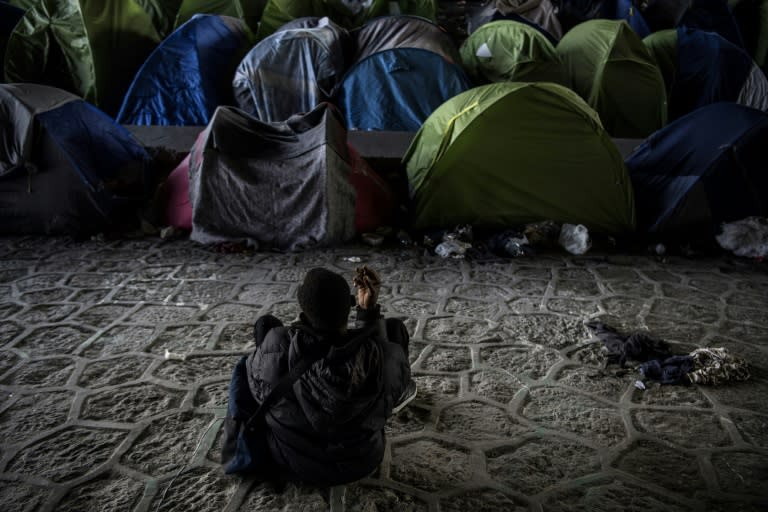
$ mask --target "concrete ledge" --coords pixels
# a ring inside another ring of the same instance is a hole
[[[411,132],[381,131],[359,131],[353,130],[348,132],[348,141],[374,168],[398,166],[402,158],[405,154],[415,134]],[[141,144],[150,149],[163,149],[177,153],[188,153],[200,132],[204,130],[205,126],[139,126],[129,125],[125,127],[138,139]],[[640,139],[624,139],[615,138],[613,139],[623,158],[628,155],[644,140]]]

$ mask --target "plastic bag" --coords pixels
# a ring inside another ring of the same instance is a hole
[[[563,224],[561,228],[559,239],[559,244],[570,253],[576,255],[581,255],[586,253],[591,247],[591,241],[588,230],[584,225]]]

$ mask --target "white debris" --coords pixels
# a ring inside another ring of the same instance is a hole
[[[171,352],[167,349],[165,349],[165,353],[164,356],[166,360],[177,360],[182,361],[186,360],[186,354],[180,353]]]
[[[761,258],[768,257],[768,219],[761,217],[749,217],[739,221],[722,224],[722,233],[716,236],[717,241],[721,247],[732,252],[738,256],[745,257]]]
[[[450,257],[457,258],[463,258],[467,250],[471,248],[472,244],[453,239],[449,239],[438,245],[435,249],[436,254],[444,258]]]
[[[591,241],[588,230],[584,225],[566,224],[562,225],[559,237],[559,244],[570,253],[576,255],[583,255],[591,248]]]

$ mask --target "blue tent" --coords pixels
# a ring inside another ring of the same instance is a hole
[[[197,14],[168,36],[151,54],[138,72],[126,95],[117,117],[118,123],[138,125],[207,125],[217,106],[234,104],[231,81],[238,64],[250,47],[244,22],[231,17]]]
[[[673,120],[698,108],[713,103],[724,101],[738,102],[762,110],[768,109],[768,81],[746,51],[730,42],[716,33],[690,29],[681,27],[677,29],[677,69],[670,88],[669,107],[669,119]]]
[[[678,25],[680,26],[699,29],[705,31],[717,33],[732,43],[743,48],[744,44],[741,33],[735,18],[726,0],[693,0],[692,4],[683,16]]]
[[[606,0],[553,0],[553,5],[558,9],[557,16],[562,26],[563,35],[576,25],[586,21],[602,17],[602,12]]]
[[[720,222],[730,222],[750,216],[768,216],[768,168],[764,165],[768,158],[768,114],[742,105],[724,102],[703,107],[657,131],[627,157],[626,162],[635,191],[638,230],[653,233],[692,236],[702,233],[713,233]]]
[[[3,78],[3,64],[6,46],[8,39],[19,20],[23,17],[25,11],[17,7],[15,7],[0,0],[0,82]]]
[[[150,157],[128,131],[94,106],[63,90],[37,84],[2,84],[0,88],[0,125],[8,128],[0,131],[0,233],[27,234],[60,234],[83,235],[135,222],[137,209],[145,202],[151,189],[149,171]]]
[[[444,102],[471,87],[469,80],[460,66],[449,62],[439,55],[430,51],[416,48],[396,48],[375,53],[363,59],[350,69],[345,77],[338,94],[338,104],[344,113],[348,129],[353,130],[403,131],[417,131],[430,114]]]
[[[651,30],[640,12],[632,0],[615,0],[604,3],[602,16],[609,19],[625,20],[641,38],[645,37],[651,33]]]

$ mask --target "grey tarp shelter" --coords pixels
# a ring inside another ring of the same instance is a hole
[[[453,63],[460,63],[460,57],[455,44],[446,31],[428,19],[405,15],[380,16],[370,21],[363,26],[351,32],[353,39],[355,50],[351,63],[356,63],[377,52],[395,48],[417,48],[431,51],[440,55],[447,60]]]
[[[299,250],[336,244],[349,240],[355,233],[355,191],[349,179],[350,170],[343,119],[333,106],[324,102],[307,114],[293,117],[283,122],[265,123],[233,107],[220,107],[191,153],[189,194],[192,204],[192,226],[191,239],[203,243],[234,241],[249,241],[261,247],[283,250]]]

